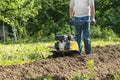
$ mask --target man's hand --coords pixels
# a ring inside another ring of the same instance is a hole
[[[73,19],[71,17],[69,20],[69,24],[72,25],[73,25]]]
[[[92,20],[91,18],[91,23],[94,24],[96,23],[96,21],[94,17]]]

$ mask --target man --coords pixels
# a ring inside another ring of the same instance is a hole
[[[70,16],[70,20],[73,19],[74,19],[75,31],[76,36],[76,40],[78,43],[80,53],[82,53],[82,38],[83,36],[84,44],[85,52],[86,54],[90,54],[91,52],[91,48],[90,33],[90,22],[93,23],[95,23],[96,22],[95,17],[95,13],[94,0],[70,0],[70,11],[69,9]]]

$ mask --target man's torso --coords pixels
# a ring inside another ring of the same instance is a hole
[[[89,16],[90,15],[90,11],[89,8],[90,10],[89,5],[89,0],[74,0],[74,9],[75,15],[74,16],[78,17]]]

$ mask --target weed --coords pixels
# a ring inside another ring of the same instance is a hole
[[[94,76],[94,68],[95,64],[94,66],[94,60],[89,60],[86,64],[86,65],[88,72],[86,75],[87,78],[92,79]]]
[[[88,71],[89,72],[84,75],[86,76],[81,75],[81,73],[80,72],[76,72],[74,76],[68,80],[89,80],[93,79],[94,75],[94,60],[89,60],[86,64],[86,66]]]
[[[74,76],[68,80],[84,80],[84,78],[81,74],[80,72],[76,72]]]
[[[120,80],[120,75],[118,74],[114,74],[113,77],[114,75],[114,80]]]

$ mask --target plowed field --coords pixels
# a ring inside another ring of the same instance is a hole
[[[83,53],[82,55],[76,54],[71,56],[67,56],[52,58],[50,58],[42,60],[35,61],[31,63],[27,63],[22,65],[2,66],[0,66],[0,80],[34,80],[38,78],[39,77],[50,76],[54,79],[52,80],[66,80],[71,77],[77,72],[80,71],[83,76],[84,76],[85,73],[87,73],[86,62],[92,59],[94,59],[95,64],[94,69],[94,80],[108,80],[108,78],[113,78],[112,74],[115,73],[120,74],[120,45],[108,45],[110,46],[100,47],[98,46],[94,48],[92,48],[92,54],[87,55]]]

